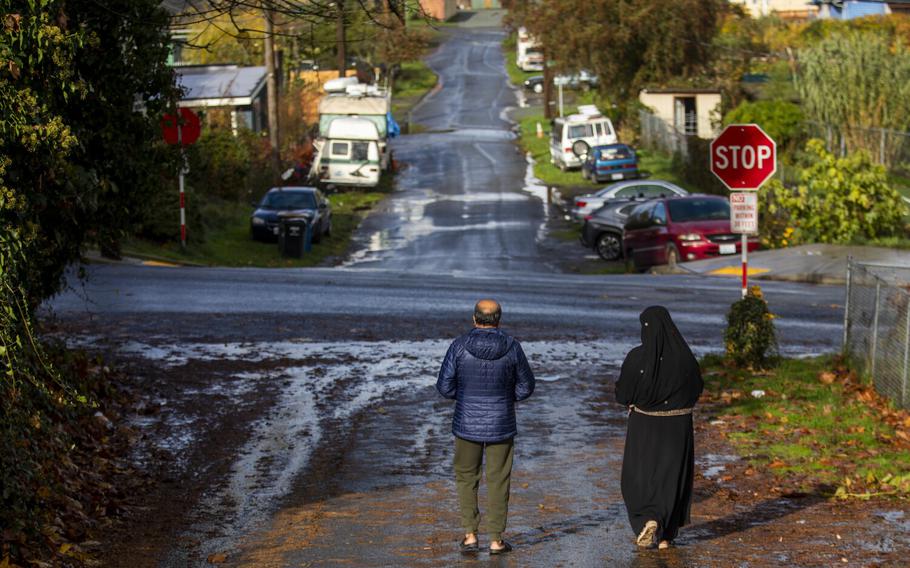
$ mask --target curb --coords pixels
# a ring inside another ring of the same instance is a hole
[[[132,252],[123,255],[120,260],[106,258],[102,256],[96,251],[89,251],[89,253],[81,257],[81,261],[88,264],[124,265],[122,264],[141,266],[174,267],[207,267],[208,265],[186,261],[177,260],[163,257]]]

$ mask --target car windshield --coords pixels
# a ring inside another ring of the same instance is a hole
[[[279,192],[269,192],[263,199],[260,205],[262,209],[281,210],[308,209],[315,209],[316,205],[314,194],[309,192],[292,192],[283,191]]]
[[[703,221],[714,220],[730,220],[730,209],[729,204],[726,200],[714,199],[682,199],[680,200],[668,200],[670,216],[673,222]]]
[[[613,146],[599,149],[599,159],[607,161],[612,160],[620,160],[629,159],[633,157],[632,150],[627,146]]]

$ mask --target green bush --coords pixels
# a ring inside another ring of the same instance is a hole
[[[889,184],[884,167],[874,163],[868,153],[859,150],[840,159],[826,150],[823,141],[810,139],[803,159],[806,163],[800,171],[797,188],[787,188],[775,179],[767,185],[760,200],[761,233],[767,246],[784,246],[807,243],[845,243],[873,240],[895,236],[902,232],[906,207],[899,192]]]
[[[773,323],[774,316],[770,312],[759,286],[751,286],[746,297],[734,303],[727,315],[727,326],[724,337],[725,347],[725,362],[737,368],[766,369],[776,365],[778,359],[776,334]]]
[[[197,143],[189,147],[188,154],[190,169],[187,180],[196,191],[205,195],[237,200],[246,198],[248,176],[252,165],[250,144],[246,143],[244,130],[243,136],[234,136],[230,129],[207,128],[202,133]]]
[[[726,114],[723,120],[724,125],[756,123],[777,143],[779,154],[792,152],[800,141],[801,135],[801,122],[805,119],[799,105],[790,102],[778,100],[766,100],[754,102],[744,102]]]

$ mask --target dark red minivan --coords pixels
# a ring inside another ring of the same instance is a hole
[[[629,213],[624,227],[623,248],[626,260],[638,269],[663,264],[675,265],[680,262],[716,257],[722,255],[734,255],[741,252],[741,239],[739,234],[732,233],[731,229],[729,201],[725,197],[706,195],[692,195],[680,197],[658,199],[644,202]],[[757,250],[760,246],[757,237],[748,237],[748,251]]]

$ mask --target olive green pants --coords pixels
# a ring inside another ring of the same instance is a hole
[[[478,507],[478,490],[481,477],[481,469],[485,453],[486,461],[486,476],[488,500],[487,523],[487,531],[492,542],[502,540],[502,532],[505,530],[510,492],[510,481],[513,458],[513,439],[498,443],[488,444],[473,442],[456,437],[454,465],[458,498],[463,528],[466,533],[477,533],[481,516]]]

